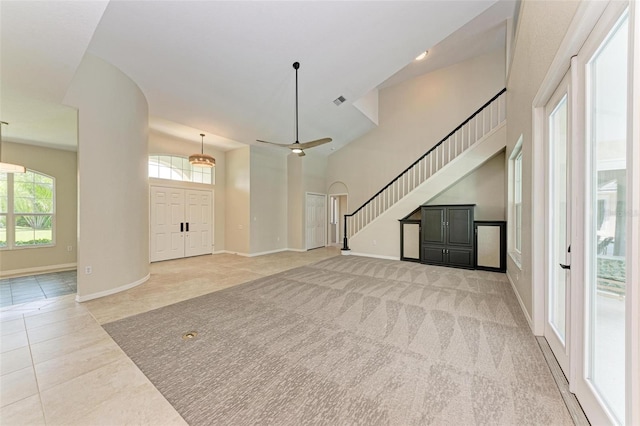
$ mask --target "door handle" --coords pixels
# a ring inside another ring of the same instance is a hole
[[[571,269],[571,265],[561,264],[559,264],[561,268],[565,270],[569,270]]]
[[[184,223],[181,222],[180,225],[180,232],[184,232]]]
[[[190,223],[186,222],[186,232],[189,232],[189,224]]]

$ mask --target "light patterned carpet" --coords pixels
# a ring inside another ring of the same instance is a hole
[[[299,268],[104,325],[107,331],[190,425],[318,424],[335,425],[503,424],[508,425],[573,424],[559,392],[504,274],[461,270],[352,256],[339,256],[308,266]],[[198,333],[196,338],[184,341],[182,335],[192,330]]]

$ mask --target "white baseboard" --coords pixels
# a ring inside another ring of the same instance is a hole
[[[305,249],[283,248],[279,249],[261,252],[255,253],[248,253],[236,252],[227,250],[223,250],[212,253],[215,254],[222,254],[224,253],[228,254],[232,254],[244,257],[250,257],[248,258],[271,254],[290,251],[293,252],[305,252],[309,251]]]
[[[150,278],[150,274],[147,275],[141,279],[131,283],[127,284],[111,289],[87,295],[83,296],[77,295],[75,300],[78,302],[83,302],[103,297],[124,291],[130,289],[139,285],[145,282]]]
[[[31,275],[37,275],[56,272],[74,270],[78,267],[76,263],[70,263],[66,264],[51,265],[38,267],[0,271],[0,277],[15,277]]]
[[[399,262],[400,258],[398,257],[392,256],[380,255],[365,253],[363,253],[355,252],[351,251],[346,254],[343,250],[343,254],[346,255],[351,255],[365,257],[375,258],[389,260],[398,260]]]
[[[522,311],[525,317],[526,318],[532,332],[534,331],[533,324],[532,320],[526,309],[524,304],[510,275],[508,270],[507,269],[506,275],[512,287],[512,289],[518,301]]]

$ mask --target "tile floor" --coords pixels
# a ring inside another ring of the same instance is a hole
[[[252,258],[223,254],[155,263],[151,265],[151,277],[146,283],[122,293],[83,303],[76,303],[74,294],[34,301],[0,308],[0,425],[114,425],[125,424],[148,425],[185,425],[183,419],[102,328],[101,324],[243,283],[257,278],[311,263],[340,254],[338,248],[325,248],[302,253],[286,252]]]
[[[76,276],[76,271],[70,271],[60,272],[31,276],[0,279],[0,307],[2,307],[58,297],[69,294],[75,294],[77,291]]]

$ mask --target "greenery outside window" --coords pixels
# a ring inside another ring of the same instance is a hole
[[[150,155],[148,162],[149,177],[178,181],[182,181],[207,184],[214,184],[215,167],[211,168],[205,167],[195,167],[191,165],[188,158],[184,157],[165,155]]]
[[[50,246],[54,244],[55,198],[55,181],[52,177],[30,170],[26,172],[17,174],[9,173],[0,173],[0,248],[9,249],[23,247],[29,247]]]

